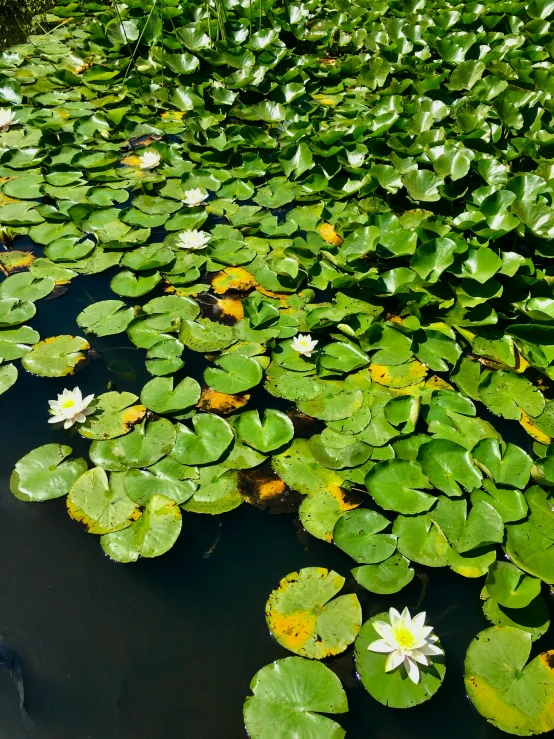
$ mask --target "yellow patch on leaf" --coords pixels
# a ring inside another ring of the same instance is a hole
[[[36,257],[31,252],[15,251],[10,251],[0,253],[0,270],[6,275],[19,271],[27,269],[32,264]]]
[[[426,388],[432,390],[454,390],[452,385],[436,375],[434,375],[426,380],[425,385]]]
[[[167,118],[170,120],[180,120],[187,115],[187,111],[167,111],[161,114],[162,119],[163,118]]]
[[[328,223],[324,223],[319,227],[318,231],[321,237],[328,243],[334,246],[340,246],[343,242],[342,238],[336,233],[332,224]]]
[[[135,155],[130,155],[121,160],[122,164],[124,164],[131,167],[138,167],[140,164],[140,160],[139,156]]]
[[[284,614],[273,611],[266,612],[268,625],[274,635],[279,638],[281,644],[292,651],[295,652],[302,648],[307,641],[312,637],[317,623],[317,617],[314,612],[304,611],[300,611]]]
[[[422,363],[416,360],[413,360],[404,364],[395,366],[384,366],[372,363],[369,367],[369,371],[373,380],[379,384],[389,387],[405,387],[418,384],[426,377],[428,370]]]
[[[216,274],[212,279],[211,283],[215,293],[221,295],[230,290],[242,292],[254,289],[258,284],[252,275],[246,269],[240,267],[229,267]]]
[[[223,415],[227,415],[245,406],[248,402],[251,394],[245,393],[231,395],[215,391],[208,387],[204,387],[197,405],[200,410],[214,412]]]
[[[544,445],[549,445],[552,441],[551,437],[550,437],[535,426],[531,417],[530,417],[520,408],[521,415],[520,424],[533,439]]]
[[[221,318],[231,318],[238,321],[244,318],[244,309],[241,301],[237,299],[222,298],[216,301],[215,305],[219,310],[219,314]]]
[[[120,416],[122,423],[127,430],[129,430],[137,423],[143,419],[146,414],[147,410],[145,406],[141,405],[136,405],[128,408],[121,412]]]

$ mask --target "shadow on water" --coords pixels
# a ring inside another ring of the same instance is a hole
[[[291,515],[274,516],[246,505],[217,518],[184,513],[183,531],[175,547],[161,559],[121,566],[104,557],[97,539],[67,517],[63,499],[42,504],[22,504],[9,493],[9,476],[16,460],[36,446],[55,441],[70,444],[85,457],[90,443],[47,426],[47,401],[73,380],[36,378],[22,371],[15,390],[1,396],[0,514],[2,522],[0,584],[0,637],[19,654],[25,667],[27,708],[37,727],[27,732],[20,716],[17,692],[7,671],[0,671],[0,739],[236,739],[243,738],[242,707],[251,678],[263,665],[289,654],[269,636],[263,611],[268,594],[285,574],[306,566],[326,566],[348,577],[353,562],[336,548],[303,534]],[[389,710],[374,701],[355,680],[351,652],[329,661],[348,687],[350,712],[339,719],[351,739],[409,739],[434,737],[438,726],[447,727],[450,739],[491,739],[502,735],[477,714],[466,699],[463,682],[463,659],[470,640],[488,624],[481,612],[479,594],[483,581],[468,580],[443,569],[433,570],[416,566],[417,576],[399,595],[385,598],[367,593],[350,578],[347,587],[356,589],[363,605],[364,619],[393,605],[426,610],[447,652],[447,676],[438,696],[428,704],[406,711]],[[119,389],[138,392],[147,379],[143,352],[135,352],[122,335],[92,340],[97,356],[75,378],[85,394],[101,392],[111,380]],[[110,297],[107,275],[75,279],[63,300],[42,300],[32,324],[44,336],[76,332],[75,317],[88,303]],[[128,363],[131,369],[118,376],[109,369],[114,359]],[[189,364],[186,371],[200,378],[200,366]],[[543,637],[537,650],[547,649],[548,637]]]

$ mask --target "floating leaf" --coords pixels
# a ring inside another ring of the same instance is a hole
[[[104,534],[101,538],[101,544],[105,553],[113,560],[126,563],[135,561],[140,557],[150,558],[160,556],[165,553],[173,546],[179,535],[182,524],[180,509],[174,501],[162,495],[153,495],[139,519],[126,529],[112,533]]]
[[[552,666],[552,652],[544,652],[527,664],[532,642],[530,634],[510,626],[488,628],[480,633],[469,645],[465,662],[465,686],[470,700],[480,713],[497,728],[508,733],[520,735],[531,735],[550,731],[554,726],[554,709],[552,701],[554,686],[554,674]]]
[[[140,512],[137,506],[125,493],[122,486],[123,478],[112,475],[109,481],[108,476],[102,468],[94,467],[80,476],[70,489],[67,499],[67,509],[71,518],[84,524],[88,532],[92,534],[104,534],[124,529],[140,516]]]
[[[173,415],[193,406],[197,403],[201,395],[200,385],[192,377],[185,377],[174,389],[174,378],[160,378],[159,377],[149,381],[142,389],[140,398],[142,403],[150,410],[156,413]]]
[[[26,353],[22,361],[23,367],[33,374],[45,377],[61,377],[73,374],[78,367],[86,360],[85,352],[90,349],[90,345],[84,338],[67,335],[62,335],[48,338],[34,345],[30,352]]]
[[[354,568],[352,573],[358,583],[371,592],[379,594],[393,594],[399,591],[412,581],[415,573],[407,559],[399,553],[395,553],[390,557],[378,564],[367,565]]]
[[[345,595],[334,598],[344,585],[345,579],[335,572],[324,568],[310,567],[290,574],[281,580],[278,588],[271,593],[266,605],[266,620],[275,639],[283,646],[301,656],[320,659],[343,652],[356,637],[361,625],[361,608],[355,595]]]
[[[216,415],[203,413],[192,417],[193,431],[181,424],[177,425],[177,437],[172,455],[180,462],[188,465],[211,464],[220,459],[224,452],[228,449],[234,438],[232,429],[228,422]]]
[[[289,657],[275,662],[262,668],[254,677],[250,685],[253,695],[247,699],[244,708],[244,720],[247,732],[251,739],[288,739],[295,735],[301,739],[307,739],[316,736],[320,739],[343,739],[345,732],[338,724],[329,718],[320,714],[345,713],[348,709],[347,699],[338,677],[323,664],[298,657]]]
[[[419,681],[416,685],[408,678],[405,668],[401,666],[389,672],[385,672],[385,663],[388,655],[368,650],[370,644],[380,638],[373,625],[376,620],[390,623],[389,613],[380,613],[371,618],[363,624],[355,644],[355,653],[356,667],[363,685],[373,698],[386,706],[394,708],[409,708],[429,700],[441,686],[445,673],[444,659],[442,655],[434,656],[429,666],[419,665],[420,677]],[[441,642],[437,641],[436,646],[440,647]]]
[[[72,453],[71,447],[57,444],[48,444],[39,447],[28,453],[17,462],[10,479],[10,488],[15,497],[24,501],[39,502],[65,496],[79,477],[87,471],[87,465],[84,459],[67,459]]]
[[[239,439],[261,452],[266,453],[273,451],[291,441],[294,435],[294,427],[290,418],[283,413],[273,409],[268,409],[263,413],[263,423],[259,416],[258,411],[254,410],[241,413],[234,422],[234,426]]]
[[[125,331],[134,316],[134,312],[132,308],[127,308],[125,304],[121,301],[113,300],[108,300],[95,303],[84,309],[77,317],[76,321],[79,326],[84,329],[86,333],[98,336],[105,336],[117,334]]]
[[[366,564],[376,564],[389,558],[396,550],[396,537],[391,534],[382,534],[378,533],[389,526],[390,522],[379,513],[365,509],[357,509],[343,514],[337,522],[333,531],[333,538],[336,545],[359,563]]]
[[[540,593],[541,585],[540,581],[527,575],[514,565],[508,562],[497,561],[490,566],[486,582],[486,588],[489,594],[502,606],[509,608],[523,608],[529,605],[534,598]]]

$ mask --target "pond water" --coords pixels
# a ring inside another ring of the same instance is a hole
[[[175,547],[160,559],[142,560],[133,565],[116,564],[103,555],[97,538],[66,516],[64,499],[42,504],[22,504],[9,492],[9,477],[16,461],[31,449],[50,442],[67,443],[67,435],[47,425],[47,400],[78,382],[85,394],[103,392],[110,381],[120,390],[138,392],[147,379],[142,353],[131,348],[120,335],[91,341],[99,356],[78,373],[78,379],[44,379],[21,372],[16,389],[0,397],[0,501],[2,522],[0,584],[0,637],[19,653],[25,667],[28,710],[36,726],[26,732],[19,713],[16,690],[7,673],[0,671],[0,739],[79,739],[240,739],[245,736],[241,711],[251,678],[263,665],[290,654],[272,639],[265,624],[264,607],[269,593],[287,573],[309,566],[333,568],[347,578],[346,592],[355,589],[362,603],[364,619],[393,605],[427,612],[446,651],[447,674],[438,698],[409,711],[389,710],[373,700],[355,679],[351,650],[325,663],[339,674],[347,689],[350,713],[337,717],[351,739],[433,739],[441,726],[451,739],[506,737],[485,722],[466,699],[463,681],[463,661],[467,647],[477,632],[489,626],[480,608],[479,594],[484,579],[468,580],[446,569],[433,570],[414,564],[417,575],[409,586],[394,596],[376,596],[364,590],[348,575],[353,561],[336,548],[303,533],[293,515],[272,515],[245,504],[226,515],[214,517],[183,513],[183,531]],[[110,297],[108,274],[74,279],[68,292],[55,300],[43,300],[32,325],[44,336],[76,332],[75,317],[89,303]],[[516,424],[500,428],[507,440],[513,435],[526,448],[529,440]],[[77,453],[86,456],[89,443],[74,437],[71,443]],[[533,655],[553,645],[547,633],[534,647]],[[201,380],[201,371],[189,362],[185,371]]]

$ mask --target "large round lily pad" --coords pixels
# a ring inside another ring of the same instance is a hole
[[[388,654],[370,651],[368,648],[371,643],[381,638],[372,624],[377,620],[390,623],[389,613],[382,613],[374,616],[364,623],[356,640],[355,649],[356,667],[365,688],[376,700],[385,705],[394,708],[409,708],[429,700],[441,686],[445,673],[444,655],[433,656],[430,666],[418,665],[420,674],[419,682],[416,684],[410,680],[403,665],[389,672],[385,672],[385,665]],[[440,642],[436,642],[436,646],[441,647]]]
[[[233,430],[227,421],[213,414],[197,414],[192,420],[194,431],[182,424],[177,424],[177,437],[172,455],[181,463],[189,465],[203,465],[218,461],[231,444],[234,438]]]
[[[530,654],[532,642],[531,634],[512,626],[491,627],[479,633],[469,646],[465,661],[465,684],[467,693],[474,706],[488,721],[501,730],[508,733],[523,736],[545,733],[554,729],[554,651],[544,652],[526,664]]]
[[[174,381],[173,377],[167,378],[158,377],[149,381],[142,389],[140,399],[145,406],[156,413],[173,415],[193,406],[197,403],[201,395],[201,389],[199,383],[191,377],[186,377],[174,387]]]
[[[392,594],[398,592],[404,587],[411,582],[415,574],[414,570],[410,566],[410,561],[396,551],[392,556],[378,564],[367,565],[354,568],[352,574],[359,584],[371,592],[379,594]]]
[[[169,420],[164,418],[149,422],[136,425],[130,433],[110,440],[97,440],[92,443],[90,450],[90,457],[94,464],[108,471],[123,471],[129,468],[136,468],[149,467],[171,452],[175,443],[176,433],[174,426]]]
[[[350,556],[357,562],[363,564],[375,564],[387,559],[396,551],[397,539],[393,534],[384,534],[378,533],[390,525],[389,520],[377,512],[365,509],[357,509],[344,513],[338,520],[333,531],[333,538],[336,545]]]
[[[72,374],[86,359],[86,353],[90,346],[84,338],[67,335],[62,335],[48,338],[34,345],[30,352],[26,353],[22,361],[23,367],[33,374],[45,377],[60,377]]]
[[[355,594],[334,597],[343,587],[345,580],[335,572],[323,568],[309,567],[288,575],[281,580],[278,588],[271,593],[266,605],[266,620],[273,635],[282,646],[302,656],[320,659],[343,652],[355,640],[361,625],[361,607]]]
[[[133,405],[138,396],[128,392],[122,392],[110,391],[99,396],[96,400],[94,414],[87,417],[86,422],[79,427],[80,434],[89,439],[112,439],[128,433],[134,425],[142,420],[146,413],[146,408],[142,405]]]
[[[529,605],[534,598],[540,593],[541,583],[538,579],[531,577],[509,562],[497,561],[490,566],[486,582],[486,588],[488,592],[500,605],[510,608],[523,608]]]
[[[123,477],[116,473],[109,479],[103,468],[95,467],[82,474],[72,486],[67,499],[67,509],[70,517],[84,524],[88,532],[92,534],[103,534],[124,529],[140,516],[140,511],[136,503],[126,495],[123,485]]]
[[[247,732],[251,739],[324,739],[343,739],[345,732],[334,720],[320,714],[345,713],[348,709],[347,698],[338,677],[323,664],[298,657],[287,657],[264,667],[255,675],[250,686],[254,696],[248,698],[244,706],[244,720]]]
[[[22,501],[38,502],[61,497],[67,494],[74,483],[87,469],[87,464],[83,458],[67,459],[72,453],[71,447],[57,444],[47,444],[34,449],[19,460],[16,464],[10,479],[10,488],[12,493]]]
[[[289,417],[280,411],[268,408],[264,411],[263,422],[260,418],[258,411],[254,410],[241,413],[235,420],[234,427],[240,440],[261,452],[266,453],[277,449],[292,440],[294,433],[294,426]]]
[[[180,507],[174,501],[162,495],[154,495],[150,499],[141,517],[127,528],[117,532],[105,534],[101,538],[102,548],[109,557],[117,561],[126,563],[135,561],[140,557],[150,558],[160,556],[169,550],[178,538],[182,524]]]

